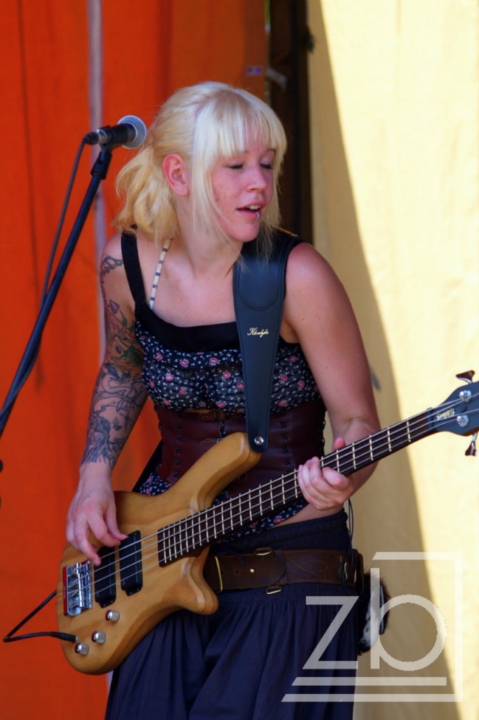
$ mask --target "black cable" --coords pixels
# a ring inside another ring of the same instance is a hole
[[[41,294],[40,305],[40,310],[43,306],[48,293],[48,288],[54,259],[58,245],[71,195],[81,156],[86,143],[84,138],[83,138],[77,151],[64,200],[60,216],[49,257]],[[19,393],[29,376],[37,359],[40,348],[41,338],[40,338],[31,360],[21,376],[16,379],[9,392],[4,405],[0,411],[0,427],[4,427],[4,417],[5,422]]]
[[[48,262],[41,297],[41,306],[43,306],[46,296],[54,258],[58,245],[65,218],[73,187],[79,165],[82,153],[86,143],[85,138],[83,138],[77,151],[65,196],[58,224]]]
[[[55,590],[35,609],[16,626],[2,639],[5,643],[38,637],[51,637],[62,640],[72,642],[77,642],[77,637],[70,634],[53,631],[36,632],[14,637],[18,631],[47,604],[56,596],[57,591]]]

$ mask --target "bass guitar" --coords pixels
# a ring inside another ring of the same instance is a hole
[[[218,608],[217,596],[203,579],[202,571],[211,542],[289,503],[300,495],[296,470],[231,499],[212,506],[215,497],[232,480],[255,465],[260,456],[249,447],[246,434],[236,433],[226,437],[205,453],[181,479],[164,494],[152,497],[136,493],[116,492],[116,498],[119,527],[128,537],[116,548],[100,548],[101,565],[96,567],[70,545],[66,546],[61,560],[57,594],[57,615],[59,631],[66,637],[60,641],[66,657],[75,670],[92,674],[108,672],[120,664],[146,633],[171,612],[183,608],[208,615]],[[350,444],[323,457],[320,463],[348,475],[436,432],[447,431],[462,435],[473,435],[479,429],[479,382],[472,383],[472,371],[459,376],[470,384],[455,390],[444,403]],[[475,454],[475,436],[465,454]]]

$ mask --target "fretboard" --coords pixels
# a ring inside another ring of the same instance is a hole
[[[220,503],[159,530],[158,535],[158,547],[160,564],[166,564],[207,545],[217,539],[221,538],[247,524],[278,510],[299,497],[301,493],[298,483],[296,469],[294,471],[263,484],[257,488]],[[321,467],[329,467],[345,475],[349,475],[435,432],[428,419],[429,413],[426,411],[352,443],[321,458]]]

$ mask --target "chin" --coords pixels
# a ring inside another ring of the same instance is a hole
[[[250,232],[236,233],[233,235],[228,235],[233,241],[242,243],[254,241],[257,237],[259,233],[259,228],[253,228]]]

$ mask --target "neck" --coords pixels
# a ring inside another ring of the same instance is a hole
[[[195,278],[204,278],[211,277],[219,279],[226,277],[231,271],[242,250],[242,243],[233,241],[228,242],[213,235],[205,235],[189,232],[184,228],[180,226],[180,232],[173,245],[174,251]]]

